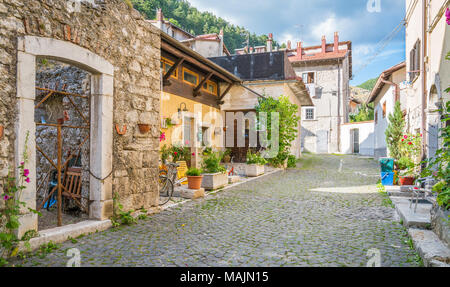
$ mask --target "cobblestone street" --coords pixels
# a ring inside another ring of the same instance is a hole
[[[14,263],[23,266],[65,266],[67,261],[66,250],[77,247],[81,252],[81,266],[88,266],[252,266],[367,266],[369,249],[378,249],[381,253],[382,266],[418,266],[415,252],[409,248],[406,231],[394,217],[394,210],[384,196],[376,191],[376,183],[378,179],[378,165],[374,160],[347,156],[325,155],[321,156],[305,155],[297,168],[267,176],[209,196],[205,199],[189,202],[140,221],[137,225],[127,226],[93,234],[64,243],[60,248],[44,256],[35,255]]]

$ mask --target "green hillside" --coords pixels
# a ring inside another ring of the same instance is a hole
[[[222,18],[216,16],[209,12],[200,12],[186,0],[131,0],[135,9],[139,11],[149,19],[156,19],[156,9],[161,8],[164,16],[174,24],[195,35],[214,33],[219,33],[222,28],[224,31],[224,40],[229,51],[233,54],[235,49],[244,47],[249,31],[243,27],[233,25]],[[250,33],[250,46],[266,45],[267,35],[257,35],[254,33]],[[274,45],[278,44],[274,40]]]
[[[358,86],[356,86],[370,91],[374,88],[374,87],[378,79],[379,78],[373,78],[375,79],[371,79],[365,82]]]

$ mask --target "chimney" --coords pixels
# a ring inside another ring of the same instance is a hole
[[[287,49],[290,50],[291,50],[291,42],[289,39],[287,42]]]
[[[225,54],[224,49],[225,49],[224,46],[224,34],[223,29],[221,29],[218,36],[220,40],[219,55],[222,56]]]
[[[302,42],[298,42],[297,45],[297,58],[301,60],[303,56]]]
[[[164,18],[164,16],[162,12],[162,10],[160,7],[157,11],[157,15],[156,20],[162,22]]]
[[[273,34],[271,33],[269,33],[267,41],[267,52],[272,52],[273,46],[272,48],[273,44]]]
[[[325,54],[326,52],[326,37],[324,36],[322,36],[322,53]]]
[[[335,53],[337,53],[339,49],[339,33],[337,32],[335,32],[334,37],[334,49],[333,49]]]

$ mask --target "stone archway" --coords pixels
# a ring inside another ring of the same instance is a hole
[[[114,67],[108,61],[86,49],[69,42],[48,38],[33,36],[18,37],[17,66],[17,102],[18,116],[16,121],[15,160],[17,167],[23,160],[23,152],[27,135],[29,133],[28,145],[27,147],[29,159],[30,179],[31,181],[23,192],[22,199],[29,208],[36,209],[36,165],[34,107],[35,93],[36,59],[40,57],[57,60],[78,67],[91,73],[91,116],[90,167],[95,176],[90,175],[90,218],[100,220],[106,219],[112,215],[112,180],[111,176],[112,168],[113,134],[113,113]],[[37,229],[37,215],[29,213],[24,215],[20,219],[21,224],[18,232],[19,237],[28,230]]]

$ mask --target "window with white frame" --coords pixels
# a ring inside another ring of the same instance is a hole
[[[307,120],[315,120],[315,108],[305,108],[304,111],[304,119]]]
[[[302,75],[302,79],[305,84],[311,84],[315,83],[315,73],[313,72],[306,72],[308,73],[303,73]]]

